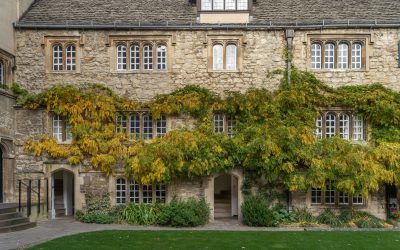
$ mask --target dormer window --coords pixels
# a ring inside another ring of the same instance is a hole
[[[247,0],[202,0],[201,3],[201,11],[239,11],[248,10],[249,8],[249,1]]]

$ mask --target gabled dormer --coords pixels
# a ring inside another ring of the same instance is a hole
[[[219,24],[242,23],[249,23],[251,18],[251,12],[253,0],[197,0],[198,20],[199,23]]]

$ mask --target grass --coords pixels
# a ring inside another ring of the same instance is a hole
[[[35,246],[29,249],[54,249],[58,250],[69,249],[93,249],[97,250],[108,249],[187,249],[191,250],[202,249],[285,249],[333,249],[337,250],[350,249],[400,249],[400,232],[393,231],[389,232],[277,232],[238,232],[216,231],[102,231],[100,232],[84,233],[60,238]]]

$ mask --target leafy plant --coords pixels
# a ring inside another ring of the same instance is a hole
[[[317,218],[318,223],[323,224],[329,225],[334,227],[338,227],[343,226],[343,224],[341,220],[339,218],[333,211],[329,209],[325,209]]]
[[[280,223],[275,219],[274,213],[272,209],[270,209],[270,204],[264,197],[260,195],[254,196],[248,196],[242,205],[241,209],[243,216],[243,223],[249,226],[254,226],[261,227],[259,226],[275,227]]]
[[[169,204],[164,207],[158,221],[159,225],[164,225],[178,227],[198,226],[207,224],[209,217],[210,211],[208,205],[204,199],[197,200],[192,198],[185,201],[177,200],[179,199],[174,198]]]
[[[157,224],[158,221],[162,210],[162,205],[160,204],[139,204],[129,203],[125,208],[122,213],[122,219],[126,221],[127,223],[135,225],[153,225]]]

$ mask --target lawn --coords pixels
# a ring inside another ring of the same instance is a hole
[[[57,239],[35,246],[29,249],[54,249],[58,250],[69,249],[92,249],[96,250],[109,249],[155,249],[159,250],[168,249],[187,249],[191,250],[200,249],[289,249],[333,249],[337,250],[350,249],[400,249],[400,232],[292,232],[237,232],[215,231],[102,231],[100,232],[86,233],[64,237]]]

